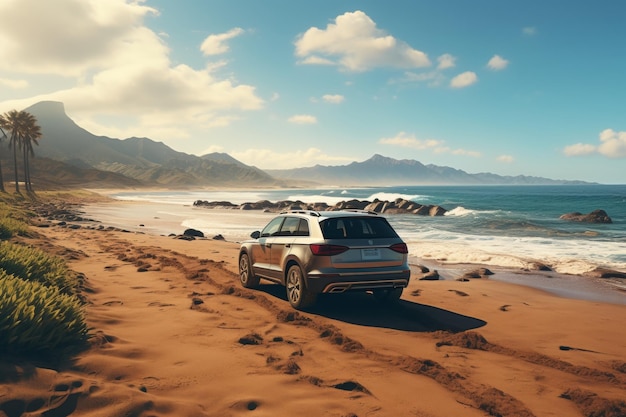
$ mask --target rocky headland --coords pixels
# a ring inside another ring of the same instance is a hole
[[[425,205],[399,198],[393,201],[384,201],[377,199],[371,201],[354,199],[340,202],[333,205],[329,205],[323,202],[312,203],[306,203],[298,200],[294,201],[288,200],[273,202],[267,200],[263,200],[256,202],[247,202],[239,205],[226,201],[210,201],[198,200],[193,203],[194,206],[216,209],[262,210],[268,212],[278,212],[294,210],[334,211],[343,210],[360,210],[382,214],[412,214],[428,216],[442,216],[448,211],[444,208],[437,205]]]

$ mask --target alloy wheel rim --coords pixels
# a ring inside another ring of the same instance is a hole
[[[248,278],[248,268],[247,261],[245,257],[242,257],[240,261],[240,279],[242,283],[246,283]]]
[[[288,289],[290,301],[294,302],[294,303],[298,301],[300,297],[300,284],[297,273],[293,271],[289,273],[288,285]]]

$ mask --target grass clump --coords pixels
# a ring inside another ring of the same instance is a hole
[[[0,240],[7,239],[18,235],[21,236],[26,236],[28,233],[28,225],[22,221],[8,217],[0,217]]]
[[[60,292],[68,294],[76,294],[79,288],[80,283],[77,277],[67,266],[64,260],[58,257],[52,256],[38,249],[16,244],[3,240],[0,244],[0,269],[4,270],[8,274],[31,281],[38,282],[46,286],[57,288]]]
[[[3,202],[0,202],[0,240],[8,239],[14,236],[24,236],[28,235],[29,227],[26,221],[26,213],[15,208]]]
[[[23,354],[59,352],[64,350],[84,346],[89,337],[87,326],[85,322],[81,302],[76,296],[62,293],[58,288],[46,286],[37,282],[26,281],[8,274],[0,269],[0,351]]]

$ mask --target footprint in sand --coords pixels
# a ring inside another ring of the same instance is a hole
[[[252,400],[242,400],[244,401],[239,401],[230,406],[232,407],[230,408],[237,409],[242,409],[250,411],[253,411],[260,407],[261,403],[260,401]]]
[[[46,403],[45,399],[40,398],[36,398],[29,402],[22,400],[16,399],[7,401],[0,404],[0,412],[3,412],[7,417],[17,416],[17,417],[21,416],[25,413],[32,413],[37,411],[41,409]]]
[[[166,307],[175,306],[175,304],[168,303],[156,302],[152,302],[148,304],[148,305],[152,307]]]
[[[331,386],[334,388],[339,389],[341,390],[355,392],[353,391],[365,393],[369,395],[371,395],[370,391],[365,388],[364,386],[357,382],[353,381],[348,381],[337,384]]]

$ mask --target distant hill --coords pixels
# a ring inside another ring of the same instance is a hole
[[[103,136],[96,136],[79,126],[66,115],[62,102],[43,101],[24,110],[36,116],[43,135],[35,152],[37,157],[55,160],[83,169],[93,169],[117,174],[118,178],[125,177],[135,180],[139,185],[150,186],[174,186],[178,187],[209,186],[276,186],[282,184],[260,169],[248,166],[224,154],[210,154],[200,157],[176,151],[161,142],[157,142],[150,139],[134,137],[122,140]]]
[[[35,189],[56,189],[79,188],[85,187],[90,188],[110,188],[114,185],[117,188],[134,188],[143,186],[144,184],[138,180],[115,173],[89,168],[79,167],[47,158],[37,158],[31,169],[31,175],[33,179],[33,185]],[[13,176],[5,177],[5,180],[13,180]]]
[[[217,186],[248,187],[306,186],[329,185],[357,186],[501,184],[505,185],[540,184],[567,184],[584,183],[579,181],[563,181],[531,176],[502,176],[490,173],[470,174],[462,170],[444,166],[425,165],[418,161],[405,159],[399,160],[376,154],[368,160],[337,166],[317,166],[283,170],[263,170],[243,163],[225,153],[211,153],[199,157],[174,150],[163,143],[146,138],[118,139],[94,135],[76,124],[65,112],[63,102],[42,101],[24,110],[36,116],[43,135],[35,149],[35,157],[32,161],[33,180],[39,184],[100,187],[128,187],[159,186],[183,188]],[[12,175],[8,171],[12,165],[6,143],[0,143],[5,181],[12,181]]]
[[[530,185],[567,184],[585,183],[580,181],[566,181],[530,176],[504,176],[488,173],[469,174],[465,171],[444,166],[431,165],[425,165],[418,161],[405,159],[399,160],[376,154],[368,160],[361,162],[353,162],[347,165],[337,166],[328,166],[316,165],[312,167],[281,170],[265,170],[273,176],[288,181],[307,180],[330,185],[357,185],[380,186],[405,185]]]

